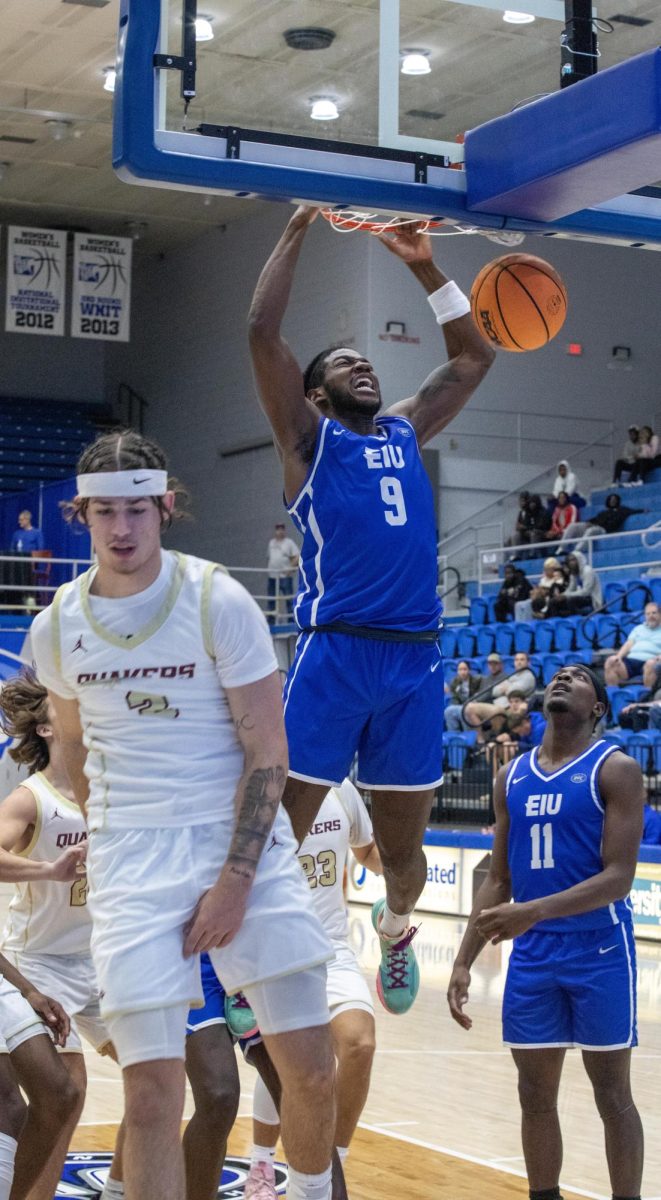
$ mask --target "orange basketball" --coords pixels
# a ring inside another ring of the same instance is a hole
[[[562,279],[549,263],[535,256],[515,253],[500,257],[487,264],[476,277],[471,290],[471,314],[486,341],[496,347],[515,352],[535,350],[545,345],[559,332],[565,320],[567,309],[567,292]]]

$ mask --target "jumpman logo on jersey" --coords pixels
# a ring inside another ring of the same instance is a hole
[[[271,842],[267,849],[267,853],[276,846],[282,846],[285,844],[278,840],[275,834],[272,834]]]
[[[58,809],[56,807],[50,819],[52,821],[56,819],[64,819],[63,815],[59,813]]]
[[[83,635],[81,634],[72,649],[72,653],[78,650],[81,650],[86,653],[87,651],[86,647],[83,644]]]

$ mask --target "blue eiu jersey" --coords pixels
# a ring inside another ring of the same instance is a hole
[[[432,488],[423,466],[413,427],[404,417],[386,416],[375,419],[380,433],[367,436],[356,434],[332,419],[324,419],[319,427],[316,451],[305,484],[288,511],[303,536],[300,564],[300,585],[293,615],[300,628],[306,628],[341,621],[357,626],[417,631],[437,629],[442,608],[437,596],[436,528]]]
[[[549,776],[538,765],[538,747],[515,759],[506,776],[506,799],[510,820],[508,854],[514,901],[525,902],[563,891],[603,871],[602,844],[605,811],[599,789],[599,773],[604,760],[618,748],[604,740],[598,740],[583,753]],[[534,930],[567,933],[600,928],[631,921],[631,908],[627,898],[585,913],[539,922]]]

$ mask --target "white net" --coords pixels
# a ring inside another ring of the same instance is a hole
[[[441,219],[418,218],[407,216],[388,216],[374,212],[366,212],[350,209],[326,209],[321,212],[333,229],[340,233],[367,232],[376,236],[393,232],[405,227],[410,230],[411,226],[417,226],[416,232],[433,236],[449,236],[480,235],[500,244],[510,246],[520,245],[526,236],[522,233],[506,230],[484,230]]]

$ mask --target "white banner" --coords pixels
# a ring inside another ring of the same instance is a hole
[[[125,342],[129,340],[131,279],[132,239],[97,235],[75,234],[72,302],[71,333],[75,337]]]
[[[6,307],[5,329],[9,332],[62,336],[64,332],[64,312],[66,265],[66,232],[10,226],[8,232]]]

